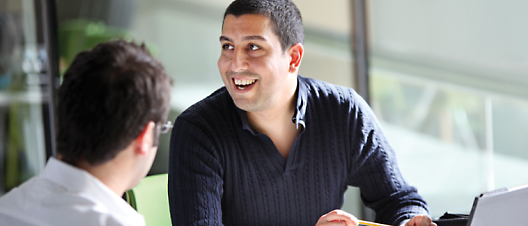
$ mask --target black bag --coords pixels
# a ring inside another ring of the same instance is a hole
[[[466,226],[467,224],[469,215],[467,214],[455,214],[447,212],[438,219],[433,221],[439,226]]]

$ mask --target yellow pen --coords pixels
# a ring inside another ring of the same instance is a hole
[[[359,225],[357,226],[391,226],[389,225],[383,224],[372,222],[359,220]]]

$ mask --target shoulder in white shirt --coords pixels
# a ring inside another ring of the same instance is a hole
[[[84,170],[74,167],[52,157],[40,175],[29,180],[0,198],[0,223],[8,225],[51,225],[55,226],[66,225],[90,226],[99,225],[145,225],[144,218],[121,198],[96,178]]]

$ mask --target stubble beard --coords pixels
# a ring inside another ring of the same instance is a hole
[[[239,97],[233,98],[233,96],[231,96],[236,106],[241,109],[247,112],[257,112],[262,110],[266,108],[265,107],[262,100],[261,101],[260,95],[261,94],[257,93],[254,99],[251,99],[243,97]]]

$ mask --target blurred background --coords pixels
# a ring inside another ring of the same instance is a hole
[[[518,0],[414,1],[408,0],[392,1],[388,0],[362,1],[367,5],[364,9],[369,63],[367,88],[356,83],[353,46],[354,0],[293,0],[301,11],[305,27],[305,56],[300,68],[301,75],[344,86],[368,90],[368,99],[396,153],[401,170],[408,182],[415,186],[428,203],[433,217],[440,217],[444,212],[469,213],[475,196],[484,192],[528,183],[528,49],[528,1]],[[224,10],[232,0],[0,0],[0,195],[40,172],[49,156],[54,155],[54,99],[61,75],[78,52],[89,49],[100,42],[117,38],[145,42],[151,52],[162,61],[174,82],[170,117],[173,121],[183,110],[223,85],[217,66],[221,47],[219,41]],[[373,217],[362,206],[357,189],[351,187],[347,193],[344,209],[364,219]],[[151,174],[167,173],[169,135],[164,135]]]

